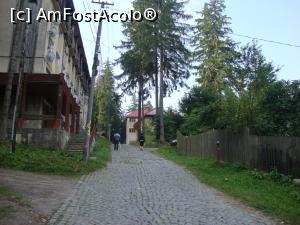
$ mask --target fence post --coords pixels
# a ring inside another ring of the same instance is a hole
[[[185,153],[187,156],[188,146],[188,140],[186,135],[185,137]]]
[[[216,158],[217,162],[220,162],[221,155],[220,142],[221,141],[217,141],[216,144]]]

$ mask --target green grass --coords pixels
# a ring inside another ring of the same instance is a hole
[[[230,195],[239,199],[250,206],[257,208],[268,214],[291,224],[300,224],[300,187],[293,185],[289,182],[282,182],[286,179],[280,179],[280,182],[275,180],[279,177],[269,173],[267,176],[260,172],[255,170],[249,170],[237,164],[220,164],[211,159],[202,159],[198,157],[182,155],[173,148],[167,147],[158,149],[155,153],[184,167],[189,170],[198,178],[203,182]]]
[[[97,142],[94,150],[91,156],[96,157],[96,160],[90,160],[87,162],[82,161],[82,157],[81,154],[75,153],[70,153],[66,151],[52,150],[50,149],[40,148],[28,145],[17,145],[15,154],[9,154],[7,145],[0,145],[0,167],[26,171],[42,173],[45,174],[58,175],[77,176],[89,173],[102,168],[106,166],[107,161],[111,160],[110,142],[106,139],[100,138]]]
[[[22,196],[22,195],[9,189],[9,188],[2,186],[0,186],[0,197],[8,200],[8,201],[16,203],[21,206],[25,206],[30,207],[30,201]],[[9,205],[9,206],[0,207],[0,219],[2,219],[12,213],[15,212],[15,208],[13,206]]]
[[[0,207],[0,219],[4,219],[3,218],[8,216],[10,214],[16,210],[11,206],[6,206],[4,207]]]
[[[8,188],[3,186],[0,186],[0,196],[5,198],[12,202],[14,202],[22,206],[30,206],[30,201],[22,196],[22,195],[16,192],[15,192]]]

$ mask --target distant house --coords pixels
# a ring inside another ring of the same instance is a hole
[[[126,118],[126,144],[130,144],[130,142],[133,142],[137,141],[138,137],[138,132],[136,128],[137,127],[138,117],[138,110],[134,110],[136,111],[129,112]],[[155,129],[152,127],[152,123],[151,123],[156,114],[156,109],[152,109],[146,108],[145,110],[144,108],[144,113],[145,127],[149,129]]]

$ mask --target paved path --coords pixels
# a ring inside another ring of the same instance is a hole
[[[91,224],[112,225],[201,225],[211,225],[224,224],[228,225],[241,224],[273,224],[275,223],[253,210],[224,197],[213,190],[198,182],[198,180],[185,170],[169,161],[164,160],[145,151],[142,152],[131,146],[123,145],[121,150],[113,153],[113,159],[111,164],[104,170],[95,172],[87,176],[82,177],[76,185],[74,191],[57,212],[52,217],[49,224],[87,225]]]

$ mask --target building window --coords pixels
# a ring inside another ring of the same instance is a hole
[[[133,128],[129,128],[129,133],[135,133],[135,129]]]
[[[131,122],[135,122],[135,118],[130,118],[129,121]]]

